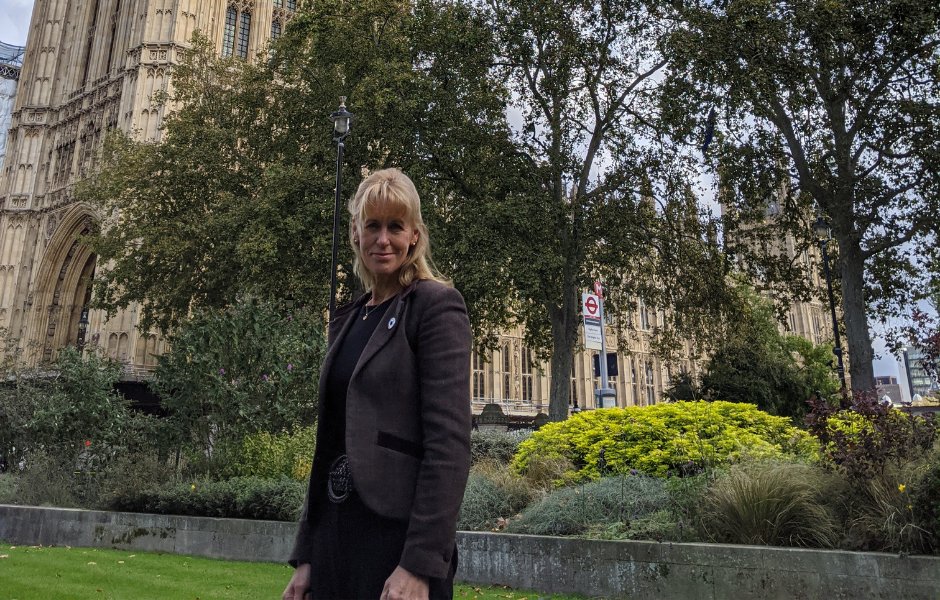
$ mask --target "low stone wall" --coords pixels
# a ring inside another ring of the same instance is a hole
[[[97,511],[74,509],[0,505],[0,539],[18,544],[113,548],[144,551],[153,551],[236,560],[282,562],[289,555],[297,524],[281,522]]]
[[[940,558],[932,557],[733,545],[608,541],[472,532],[458,533],[459,562],[458,580],[482,584],[499,584],[551,593],[573,593],[596,597],[763,600],[805,598],[843,598],[933,600],[940,598]],[[103,547],[143,551],[157,551],[238,560],[282,562],[290,551],[295,527],[293,523],[155,515],[0,505],[0,539],[16,544]]]

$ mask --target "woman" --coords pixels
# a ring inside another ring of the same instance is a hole
[[[428,233],[420,213],[420,201],[413,182],[396,168],[374,172],[362,182],[350,204],[350,238],[355,255],[355,270],[368,292],[357,301],[338,309],[330,318],[328,351],[321,371],[317,441],[309,487],[290,561],[296,570],[283,595],[284,600],[328,598],[451,598],[456,561],[455,526],[469,471],[471,414],[469,397],[470,329],[463,297],[430,267]]]

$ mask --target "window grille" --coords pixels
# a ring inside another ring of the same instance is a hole
[[[226,18],[223,35],[222,48],[222,56],[227,57],[232,55],[234,43],[236,26],[238,14],[236,8],[233,6],[229,6],[226,13]]]

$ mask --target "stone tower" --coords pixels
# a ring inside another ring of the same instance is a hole
[[[278,36],[296,7],[296,0],[35,0],[0,179],[0,325],[27,365],[54,358],[57,350],[69,344],[96,344],[126,365],[126,378],[138,379],[155,364],[155,356],[163,351],[163,341],[154,333],[137,331],[137,307],[131,306],[108,320],[98,311],[89,311],[90,283],[97,259],[80,238],[100,221],[94,209],[73,200],[74,185],[94,169],[104,135],[115,127],[142,140],[159,140],[163,109],[151,101],[154,94],[171,86],[170,70],[197,28],[214,40],[220,53],[249,59],[264,49],[271,36]]]

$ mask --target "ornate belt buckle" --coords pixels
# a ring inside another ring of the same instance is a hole
[[[327,484],[328,497],[331,502],[336,503],[341,503],[347,499],[353,487],[351,473],[349,467],[347,455],[344,454],[336,458],[333,462],[330,467]]]

